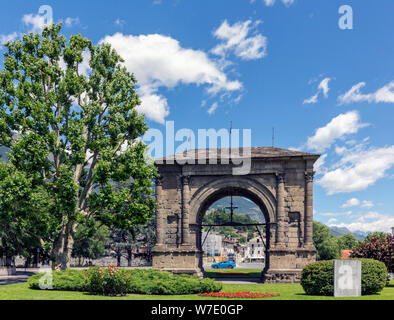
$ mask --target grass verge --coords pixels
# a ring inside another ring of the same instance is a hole
[[[197,295],[177,295],[171,296],[149,295],[142,295],[132,294],[122,297],[109,297],[92,295],[82,292],[60,291],[34,290],[29,288],[27,283],[19,283],[8,285],[0,286],[0,300],[222,300],[217,298],[213,298],[201,297]],[[339,298],[320,296],[306,296],[300,284],[224,284],[221,292],[235,292],[239,291],[279,293],[280,297],[268,298],[264,298],[261,300],[394,300],[394,281],[391,281],[389,286],[385,287],[381,293],[376,295],[372,295],[350,298]]]
[[[209,270],[205,270],[206,274],[206,277],[211,278],[260,278],[261,276],[262,270],[256,269],[207,269]]]

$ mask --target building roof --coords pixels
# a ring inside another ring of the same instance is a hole
[[[154,163],[158,164],[179,159],[185,160],[192,159],[198,160],[199,159],[229,159],[230,151],[232,154],[232,158],[234,159],[242,157],[249,157],[253,159],[268,159],[291,158],[299,158],[317,160],[320,155],[318,154],[309,153],[298,151],[272,147],[251,147],[247,148],[234,148],[232,149],[228,148],[206,149],[193,149],[177,154],[156,159]]]
[[[341,250],[341,257],[342,259],[346,259],[349,258],[352,251],[353,250]]]

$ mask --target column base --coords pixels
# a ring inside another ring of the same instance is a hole
[[[277,246],[268,250],[269,259],[269,263],[268,270],[302,270],[307,264],[315,261],[316,254],[316,250],[314,247],[306,248],[292,248]]]
[[[279,269],[277,270],[271,269],[262,273],[262,282],[267,283],[299,283],[301,279],[301,273],[302,269]]]
[[[189,244],[185,244],[177,248],[169,248],[164,245],[160,245],[156,246],[152,249],[152,267],[160,270],[167,271],[174,273],[180,273],[193,274],[203,278],[204,272],[201,264],[202,251],[198,250],[195,246]]]

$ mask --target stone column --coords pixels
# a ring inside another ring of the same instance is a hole
[[[190,180],[190,176],[183,176],[182,179],[182,245],[189,245],[190,243],[190,235],[189,220],[189,216],[190,212],[189,212],[190,190],[190,185],[189,187]]]
[[[312,241],[313,233],[312,235],[313,229],[313,180],[314,172],[305,172],[305,220],[304,218],[305,223],[304,242],[306,247],[313,246],[313,239]]]
[[[165,233],[163,220],[166,218],[163,215],[160,205],[161,207],[162,199],[162,179],[161,177],[156,179],[156,200],[158,204],[156,211],[156,229],[157,245],[164,245],[164,235]]]
[[[277,231],[276,246],[281,247],[285,246],[285,216],[284,199],[285,195],[284,180],[284,173],[278,173],[276,174],[277,180]]]

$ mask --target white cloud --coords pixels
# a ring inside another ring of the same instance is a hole
[[[319,83],[316,94],[307,99],[306,98],[303,102],[303,104],[313,104],[318,102],[318,96],[321,91],[326,99],[328,97],[328,93],[330,89],[328,84],[331,79],[331,78],[326,77],[328,78],[325,78]]]
[[[328,194],[345,193],[363,190],[372,185],[378,180],[384,177],[387,170],[389,170],[394,164],[394,145],[392,146],[379,148],[367,148],[363,145],[359,145],[349,150],[348,149],[340,160],[333,168],[325,173],[322,178],[317,181],[317,183],[326,189]],[[370,205],[366,201],[365,205]]]
[[[348,104],[356,102],[367,102],[372,103],[370,102],[381,103],[379,102],[388,103],[394,103],[394,81],[391,82],[379,89],[375,92],[367,94],[361,93],[361,89],[367,84],[365,82],[361,82],[353,86],[349,91],[344,94],[339,96],[338,100],[340,104]]]
[[[325,173],[327,169],[324,166],[327,155],[328,154],[324,154],[319,157],[319,158],[314,164],[314,170],[316,173],[317,174],[321,174]]]
[[[376,212],[369,212],[367,213],[363,216],[361,218],[360,217],[358,221],[364,221],[366,220],[380,218],[382,215],[380,213]]]
[[[263,0],[263,2],[264,2],[266,6],[273,6],[275,4],[276,0]],[[284,5],[289,6],[294,3],[294,0],[281,0],[281,1]]]
[[[356,206],[360,206],[362,208],[372,208],[374,205],[372,201],[366,200],[360,201],[360,200],[356,198],[352,198],[348,200],[342,205],[341,204],[341,208],[347,208]]]
[[[350,199],[340,207],[343,208],[347,208],[357,206],[360,204],[360,200],[359,200],[356,198],[352,198]]]
[[[282,4],[283,3],[287,6],[288,6],[294,3],[294,0],[282,0]]]
[[[308,138],[306,145],[308,149],[317,150],[315,151],[321,152],[329,148],[333,142],[344,137],[344,136],[358,132],[359,129],[364,127],[368,125],[360,122],[360,117],[357,111],[351,111],[339,115],[331,120],[327,125],[316,130],[314,135]]]
[[[75,18],[67,17],[64,22],[66,27],[73,27],[71,26],[76,25],[80,23],[80,19],[77,17]]]
[[[361,206],[361,207],[366,208],[372,208],[374,205],[372,201],[367,200],[363,200]]]
[[[337,216],[335,217],[342,216],[348,216],[352,215],[352,211],[348,211],[344,212],[327,212],[319,213],[319,215],[324,216],[334,217]]]
[[[208,93],[214,95],[220,92],[228,93],[242,89],[242,84],[238,81],[230,81],[215,61],[211,60],[204,51],[183,48],[177,40],[170,37],[157,34],[141,35],[137,36],[131,35],[125,35],[121,33],[117,33],[111,36],[107,36],[99,42],[109,42],[122,57],[128,70],[136,75],[139,87],[138,91],[141,96],[142,105],[140,107],[140,111],[144,112],[146,116],[155,121],[163,123],[165,118],[169,113],[169,107],[166,98],[160,95],[158,91],[160,87],[173,88],[181,84],[186,84],[205,85]]]
[[[213,114],[217,108],[218,107],[218,103],[216,102],[214,103],[213,103],[207,112],[209,113],[207,114]]]
[[[391,227],[394,226],[394,217],[390,215],[377,213],[378,212],[370,212],[362,217],[354,221],[349,223],[331,224],[328,226],[344,227],[348,229],[353,232],[357,231],[370,232],[390,232]]]
[[[250,20],[234,23],[231,27],[228,23],[226,19],[218,29],[214,31],[214,36],[218,39],[222,40],[222,42],[212,49],[212,53],[224,57],[230,52],[232,52],[238,57],[244,60],[252,60],[261,58],[266,56],[267,38],[260,34],[250,35],[250,33],[255,33],[260,21],[253,22]]]
[[[22,17],[22,22],[27,26],[30,28],[29,31],[35,33],[40,33],[43,29],[45,25],[46,21],[46,20],[45,16],[37,14],[27,14]]]
[[[123,20],[119,18],[118,17],[115,21],[115,25],[122,27],[127,23]]]
[[[18,33],[16,32],[14,32],[12,33],[4,35],[6,34],[0,34],[0,45],[6,44],[7,43],[11,41],[13,41],[18,37]]]
[[[22,22],[29,28],[29,32],[37,33],[41,33],[44,28],[47,24],[51,24],[53,22],[52,18],[45,15],[35,14],[25,14],[22,18]],[[79,17],[68,17],[63,20],[60,21],[63,22],[66,27],[71,27],[80,23],[80,21]]]
[[[318,102],[318,93],[316,93],[316,94],[307,99],[306,98],[303,102],[303,104],[313,104]]]
[[[324,79],[320,82],[320,83],[318,87],[318,90],[321,90],[326,98],[328,97],[328,94],[329,88],[328,84],[331,79],[330,78],[326,78]]]
[[[333,223],[339,221],[335,218],[330,218],[327,222],[328,225],[333,224]]]
[[[335,148],[335,152],[339,155],[341,155],[347,150],[346,147],[340,147],[336,146]]]
[[[151,119],[156,122],[163,123],[165,118],[169,115],[169,108],[167,100],[164,96],[157,94],[156,89],[151,87],[147,85],[145,86],[141,86],[138,91],[142,104],[138,108],[139,111],[143,113]]]

